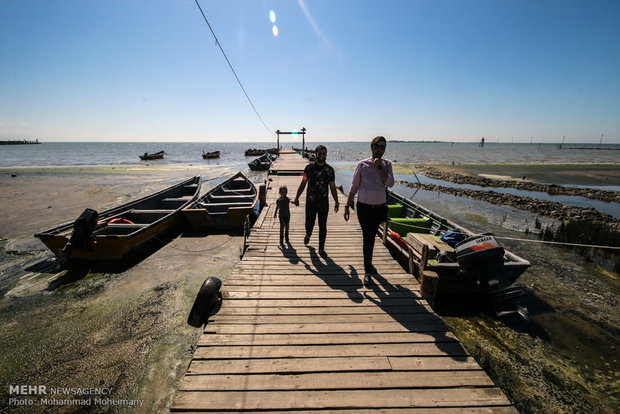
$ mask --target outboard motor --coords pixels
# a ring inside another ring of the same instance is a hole
[[[68,260],[71,254],[74,249],[84,250],[90,248],[92,241],[91,236],[98,222],[98,213],[94,210],[86,208],[75,221],[73,225],[73,232],[69,241],[63,248],[60,253],[58,260],[60,266],[64,266]]]
[[[477,284],[493,287],[500,283],[503,266],[503,260],[504,250],[493,236],[488,233],[481,235],[470,237],[456,244],[455,249],[457,260],[462,269],[469,270],[472,274]]]
[[[527,294],[521,285],[510,283],[504,275],[504,250],[492,234],[486,233],[481,235],[470,237],[456,244],[455,249],[457,260],[463,272],[470,275],[472,282],[481,287],[488,287],[487,294],[497,317],[517,314],[527,320],[529,319],[527,309],[519,304],[516,299]]]

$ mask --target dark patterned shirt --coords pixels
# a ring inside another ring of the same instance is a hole
[[[307,179],[307,199],[314,200],[327,199],[329,192],[329,183],[335,181],[335,173],[333,168],[327,163],[321,166],[316,163],[309,163],[304,170],[304,175]]]
[[[290,202],[290,198],[286,197],[283,198],[281,197],[276,200],[277,207],[278,205],[279,216],[283,218],[286,217],[290,217],[290,211],[289,206]]]

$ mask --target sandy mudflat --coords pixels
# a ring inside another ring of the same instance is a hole
[[[496,179],[524,179],[536,182],[560,185],[606,186],[620,186],[620,164],[610,165],[578,165],[432,165],[436,169],[468,175],[491,176]]]

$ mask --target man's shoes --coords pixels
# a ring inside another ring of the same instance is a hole
[[[304,245],[307,245],[309,243],[310,237],[309,235],[305,235],[304,240]]]
[[[319,251],[318,252],[320,256],[324,258],[327,257],[327,253],[326,252],[323,248],[319,248]]]
[[[373,275],[377,274],[377,272],[376,268],[372,265],[371,265],[367,268],[365,268],[365,273]]]
[[[286,242],[286,244],[291,245],[290,241],[287,237]]]
[[[369,288],[373,283],[372,278],[370,273],[365,273],[364,278],[364,282],[363,280],[364,287]]]

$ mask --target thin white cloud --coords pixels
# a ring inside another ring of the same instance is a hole
[[[306,5],[304,0],[298,0],[298,3],[306,18],[311,27],[314,31],[320,43],[322,48],[327,51],[333,52],[334,50],[329,39],[323,33],[318,26],[318,25],[314,18],[308,9]]]

